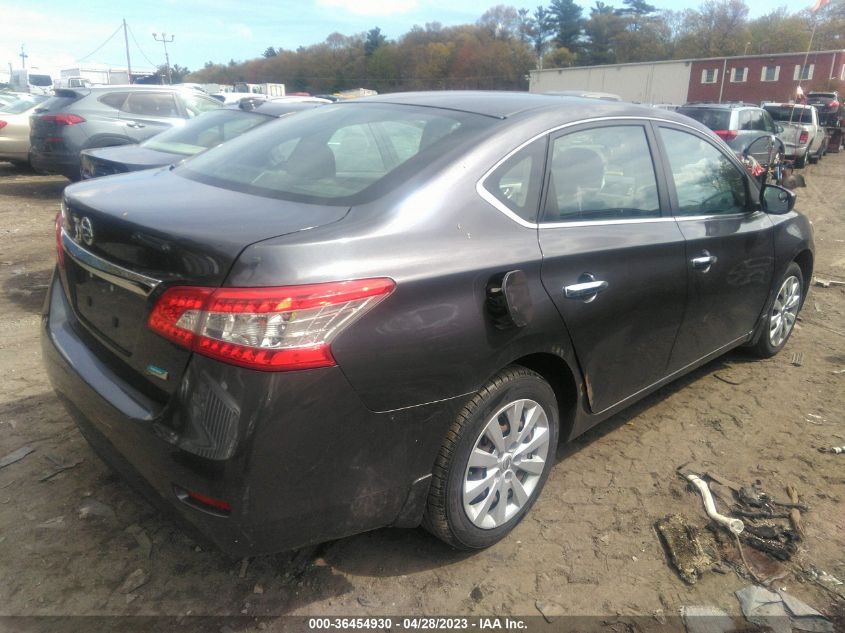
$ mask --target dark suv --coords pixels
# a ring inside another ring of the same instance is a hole
[[[553,466],[559,439],[567,441],[667,383],[742,344],[764,357],[774,355],[788,342],[814,266],[812,227],[794,208],[795,194],[775,185],[759,188],[733,153],[704,126],[672,112],[602,100],[514,93],[437,92],[387,95],[327,105],[263,125],[174,167],[91,180],[67,187],[56,227],[57,260],[42,320],[43,357],[53,387],[89,442],[113,467],[234,555],[276,551],[386,526],[423,526],[456,548],[481,549],[503,538],[529,512]]]
[[[31,164],[38,172],[60,174],[72,180],[80,180],[80,151],[85,149],[137,143],[203,112],[221,107],[219,102],[192,89],[163,86],[100,86],[87,88],[59,89],[35,111],[30,120]]]
[[[715,132],[731,149],[740,154],[746,151],[762,165],[766,166],[785,155],[784,143],[776,136],[783,130],[763,108],[745,104],[732,103],[718,104],[708,103],[704,104],[687,104],[677,109],[678,113],[689,117],[703,124]],[[769,144],[768,139],[774,137],[773,155],[769,157]]]

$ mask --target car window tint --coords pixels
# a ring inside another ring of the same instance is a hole
[[[712,130],[724,130],[731,129],[731,111],[723,109],[711,109],[695,107],[687,108],[682,107],[676,111],[701,123]]]
[[[484,188],[511,211],[523,219],[532,223],[536,222],[543,177],[543,167],[545,156],[546,138],[534,142],[517,152],[490,174],[483,183]]]
[[[220,108],[220,103],[215,100],[197,95],[190,95],[183,98],[184,105],[189,117],[190,118],[211,110],[215,110]]]
[[[447,110],[383,104],[368,104],[362,107],[322,106],[268,124],[195,157],[179,171],[182,175],[212,185],[270,197],[316,203],[351,204],[373,199],[413,177],[423,168],[466,143],[494,124],[495,120],[489,117]]]
[[[192,155],[217,145],[237,136],[258,125],[271,121],[270,117],[254,113],[237,110],[217,109],[193,120],[180,127],[173,127],[143,142],[142,146],[158,151],[186,155]]]
[[[108,93],[100,97],[98,100],[103,104],[116,109],[121,109],[125,101],[128,94],[127,92],[115,92],[111,93]]]
[[[543,218],[543,222],[556,222],[648,218],[661,216],[655,174],[645,130],[641,125],[597,128],[567,134],[553,140],[551,154],[549,183]]]
[[[741,120],[742,124],[741,129],[746,130],[766,130],[765,120],[764,119],[762,110],[746,110],[742,112]]]
[[[126,112],[145,116],[171,118],[180,116],[175,99],[173,94],[165,93],[139,92],[135,93],[130,93],[122,109]]]
[[[678,200],[677,215],[689,216],[740,213],[745,211],[747,206],[745,175],[721,152],[709,143],[689,133],[667,128],[660,128],[660,132],[666,152]]]

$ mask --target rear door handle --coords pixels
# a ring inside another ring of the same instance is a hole
[[[596,280],[592,274],[588,273],[584,273],[579,278],[578,283],[565,286],[563,289],[566,298],[570,299],[581,300],[588,303],[594,300],[598,294],[608,288],[608,282],[601,280]]]
[[[718,259],[717,257],[712,255],[706,250],[697,256],[691,259],[691,262],[693,269],[698,270],[705,273],[709,271],[712,265],[716,263]]]

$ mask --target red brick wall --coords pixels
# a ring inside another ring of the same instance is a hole
[[[794,78],[795,66],[803,64],[804,54],[778,55],[762,57],[741,57],[692,62],[688,98],[688,102],[703,101],[719,102],[721,93],[721,101],[744,101],[757,104],[762,101],[787,101],[794,97],[798,82]],[[833,65],[833,78],[838,79],[842,76],[845,53],[841,51],[832,53],[811,53],[807,60],[807,65],[814,64],[812,79],[803,81],[802,86],[806,91],[814,87],[826,89]],[[768,82],[761,82],[762,70],[764,66],[780,66],[778,81]],[[731,83],[731,71],[733,67],[748,68],[746,82]],[[718,70],[718,76],[715,83],[702,83],[702,71],[706,69]]]

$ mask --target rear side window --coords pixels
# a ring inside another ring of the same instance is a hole
[[[509,210],[528,222],[536,223],[542,184],[547,141],[544,137],[534,142],[517,152],[491,173],[485,180],[483,184],[484,189]]]
[[[549,183],[543,217],[544,222],[559,222],[649,218],[661,216],[655,173],[645,129],[638,125],[596,128],[565,134],[552,141]]]
[[[270,123],[194,158],[178,170],[181,175],[212,185],[270,197],[325,204],[354,204],[375,197],[412,177],[425,167],[495,123],[494,119],[473,114],[430,108],[382,104],[344,104],[317,108]]]
[[[747,207],[746,177],[724,154],[709,143],[694,135],[674,129],[660,128],[660,133],[666,153],[678,200],[676,215],[688,216],[744,213]]]
[[[765,109],[775,121],[791,123],[801,123],[812,124],[812,112],[811,108],[801,107],[795,107],[788,105],[783,106],[765,106]]]
[[[680,108],[676,111],[701,123],[712,130],[727,130],[731,129],[731,114],[730,110],[720,109],[694,108]]]
[[[120,110],[126,100],[128,93],[126,92],[116,92],[112,93],[108,93],[102,96],[98,100],[99,102],[107,106]]]
[[[767,129],[763,111],[761,110],[744,110],[740,112],[740,129],[745,130],[765,130]]]
[[[180,117],[174,94],[169,93],[136,92],[138,93],[130,93],[125,103],[121,109],[128,113],[146,116],[170,118]]]

